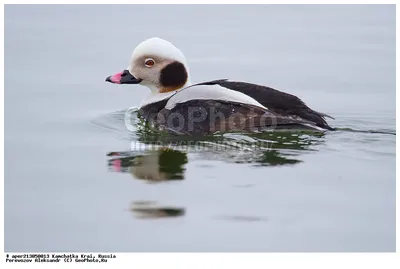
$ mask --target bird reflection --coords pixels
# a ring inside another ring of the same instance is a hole
[[[185,140],[181,137],[177,138],[176,136],[157,138],[158,149],[154,151],[154,141],[151,140],[141,141],[141,151],[121,152],[113,152],[108,155],[115,158],[109,159],[109,166],[112,171],[131,173],[134,178],[154,182],[172,180],[180,180],[184,179],[185,165],[188,161],[187,155],[192,153],[206,160],[214,160],[237,163],[250,163],[257,166],[273,166],[294,165],[302,162],[301,155],[310,152],[316,151],[316,146],[324,142],[323,137],[319,136],[313,136],[306,134],[280,133],[265,133],[261,134],[248,135],[232,134],[228,136],[222,136],[204,137],[200,139]],[[150,150],[145,150],[147,146]]]
[[[158,150],[154,150],[140,153],[140,154],[133,152],[112,152],[108,154],[111,158],[108,162],[109,171],[129,173],[136,179],[144,180],[149,183],[154,183],[178,180],[183,180],[185,171],[184,165],[187,163],[187,156],[185,153],[167,148],[161,148]],[[159,205],[155,202],[141,201],[136,201],[131,204],[130,210],[137,218],[144,219],[154,219],[176,217],[180,217],[185,215],[186,211],[183,207],[165,206]]]
[[[130,210],[135,214],[137,218],[148,219],[162,218],[179,217],[184,216],[186,212],[184,208],[178,207],[174,207],[158,206],[154,203],[148,202],[133,202]]]
[[[112,152],[107,155],[115,158],[108,160],[108,164],[110,171],[127,173],[131,173],[134,178],[148,181],[149,182],[156,182],[174,180],[183,180],[185,170],[184,166],[188,161],[186,153],[168,148],[160,148],[162,149],[144,152],[139,154],[134,152]]]

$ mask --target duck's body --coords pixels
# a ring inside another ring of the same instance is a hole
[[[276,129],[309,129],[319,131],[332,130],[323,117],[329,116],[310,109],[302,100],[295,96],[264,86],[243,82],[232,81],[224,79],[195,84],[190,83],[189,74],[185,59],[182,53],[170,43],[162,39],[152,38],[141,43],[134,51],[129,69],[105,79],[110,82],[122,84],[142,84],[152,89],[152,94],[142,104],[139,110],[140,115],[160,129],[178,134],[200,135],[221,132],[242,131],[246,132]],[[157,47],[159,42],[163,48],[162,56],[157,55]],[[155,66],[156,62],[160,66]]]

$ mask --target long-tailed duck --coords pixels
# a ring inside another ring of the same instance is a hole
[[[235,131],[259,131],[275,129],[308,129],[320,131],[333,130],[326,122],[325,117],[332,117],[311,109],[299,97],[264,86],[254,84],[223,79],[195,84],[191,84],[189,69],[185,57],[181,51],[168,41],[158,38],[150,38],[139,44],[134,50],[128,68],[122,72],[105,78],[109,82],[119,84],[139,84],[148,87],[151,91],[150,96],[143,101],[139,109],[139,114],[160,129],[179,134],[188,134],[193,135]]]

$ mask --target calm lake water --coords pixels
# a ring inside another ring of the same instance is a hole
[[[84,252],[191,251],[395,251],[395,131],[395,6],[330,6],[291,6],[281,5],[249,6],[42,6],[8,6],[5,12],[5,251]],[[107,76],[125,68],[134,47],[146,38],[158,36],[173,42],[187,56],[193,83],[225,78],[262,84],[297,95],[314,109],[332,115],[337,120],[329,120],[330,125],[341,129],[321,136],[297,133],[266,134],[254,136],[230,135],[184,149],[130,150],[132,144],[139,145],[152,139],[169,143],[168,139],[150,137],[138,127],[133,133],[124,126],[124,110],[139,104],[149,91],[141,86],[108,84],[104,81]],[[232,146],[225,149],[215,148],[220,140]],[[260,142],[271,146],[252,148],[252,144]],[[247,141],[237,149],[233,143]]]

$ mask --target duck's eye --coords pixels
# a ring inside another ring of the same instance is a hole
[[[155,63],[155,61],[153,59],[149,58],[145,60],[145,66],[148,67],[152,67]]]

